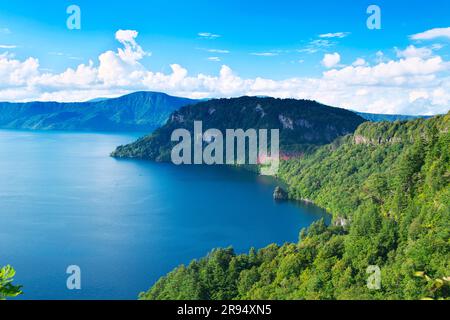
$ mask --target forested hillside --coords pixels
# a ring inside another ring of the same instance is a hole
[[[174,97],[162,93],[152,92],[136,92],[122,97],[111,99],[96,99],[88,102],[72,103],[44,102],[12,103],[0,102],[0,128],[13,129],[42,130],[85,131],[126,131],[149,132],[162,125],[166,122],[172,112],[186,105],[197,102],[196,100]]]
[[[331,144],[322,147],[312,154],[283,163],[280,176],[289,186],[289,194],[292,199],[308,199],[329,210],[334,215],[334,226],[327,226],[321,221],[300,232],[299,242],[280,246],[275,245],[244,255],[238,255],[231,249],[218,249],[199,261],[194,261],[188,266],[181,266],[159,281],[147,292],[140,295],[141,299],[421,299],[428,298],[437,299],[450,297],[450,150],[450,114],[426,120],[422,119],[406,122],[363,123],[353,135],[340,138]],[[367,287],[367,280],[373,273],[367,273],[369,265],[381,268],[381,288],[372,290]]]
[[[352,133],[365,120],[354,113],[347,110],[326,106],[314,101],[304,100],[249,97],[228,99],[215,99],[184,107],[178,111],[174,112],[166,125],[157,130],[153,134],[143,138],[132,144],[118,147],[112,155],[119,158],[135,158],[162,161],[170,161],[171,150],[176,143],[171,142],[171,136],[174,130],[183,128],[193,132],[194,121],[202,121],[204,131],[213,128],[225,133],[226,129],[280,129],[280,147],[283,152],[296,153],[308,150],[315,146],[329,143],[340,136]]]

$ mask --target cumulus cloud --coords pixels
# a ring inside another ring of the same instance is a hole
[[[413,45],[409,45],[405,50],[401,50],[395,47],[396,51],[397,57],[402,58],[407,58],[416,57],[425,58],[430,57],[433,53],[434,52],[430,49],[425,47],[421,48],[418,48]]]
[[[352,64],[352,65],[357,67],[358,66],[363,66],[367,65],[367,61],[366,63],[365,59],[361,58],[357,58]]]
[[[7,53],[0,55],[0,88],[4,88],[22,86],[27,84],[29,80],[39,75],[38,67],[39,69],[39,63],[37,59],[33,58],[29,58],[23,61],[18,60],[13,58],[13,56]]]
[[[436,79],[436,74],[443,71],[449,70],[449,63],[443,61],[441,57],[436,57],[425,59],[418,57],[414,57],[406,59],[401,59],[396,61],[392,60],[386,63],[382,62],[374,66],[348,66],[338,70],[334,69],[324,73],[324,78],[343,83],[365,85],[403,85],[420,84],[425,85],[428,81]]]
[[[415,34],[409,37],[413,40],[429,40],[439,38],[445,38],[450,39],[450,27],[446,27],[448,28],[436,28],[428,30],[424,32]]]
[[[338,52],[331,54],[325,54],[323,59],[321,64],[327,68],[331,68],[335,66],[340,63],[341,59],[341,57]]]
[[[392,60],[380,55],[384,59],[372,65],[360,57],[350,66],[340,66],[340,56],[337,52],[324,57],[324,65],[330,68],[319,77],[295,77],[282,80],[276,80],[259,77],[255,78],[243,78],[228,66],[222,65],[217,75],[197,74],[192,76],[187,69],[178,64],[171,64],[169,73],[155,72],[143,64],[143,58],[148,54],[137,43],[137,32],[130,30],[122,30],[115,35],[121,46],[118,50],[103,52],[97,59],[59,73],[44,71],[39,65],[38,59],[31,57],[24,60],[17,59],[11,54],[0,54],[0,100],[19,101],[41,100],[72,101],[84,101],[98,97],[113,97],[140,90],[161,91],[174,95],[199,98],[231,97],[245,95],[260,95],[284,98],[314,99],[326,104],[367,112],[381,113],[434,114],[447,112],[450,104],[450,64],[440,56],[426,53],[414,47],[398,50],[396,59]],[[212,61],[218,61],[214,57],[210,57]]]
[[[126,62],[133,64],[140,60],[147,55],[151,55],[151,53],[145,51],[139,46],[135,40],[138,36],[138,32],[133,30],[118,30],[115,35],[116,39],[124,46],[124,49],[118,48],[118,54],[121,59]]]
[[[380,51],[377,51],[376,54],[377,59],[382,60],[384,57],[384,52]]]

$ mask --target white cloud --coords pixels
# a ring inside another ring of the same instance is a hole
[[[227,50],[217,49],[208,49],[207,51],[211,53],[227,54],[231,52]]]
[[[271,57],[279,55],[277,52],[257,52],[255,53],[250,53],[250,55],[266,57]]]
[[[433,44],[429,47],[433,50],[439,50],[445,47],[443,46],[445,45],[438,43],[434,43],[436,44]]]
[[[397,57],[402,58],[410,58],[414,57],[425,58],[432,56],[433,52],[431,49],[423,47],[424,48],[418,48],[413,45],[409,45],[405,50],[401,50],[397,48],[395,48],[397,56]]]
[[[341,59],[341,57],[338,52],[331,54],[325,54],[323,59],[321,64],[327,68],[331,68],[335,66],[340,63]]]
[[[220,37],[221,37],[221,35],[215,34],[208,32],[202,32],[198,33],[198,36],[205,39],[216,39]]]
[[[259,95],[283,98],[314,99],[326,104],[367,112],[382,113],[427,114],[445,113],[449,110],[450,100],[450,64],[440,56],[412,55],[389,59],[383,56],[384,60],[371,65],[362,59],[358,59],[350,66],[339,66],[340,58],[338,53],[330,55],[325,64],[334,69],[328,70],[318,77],[294,77],[282,80],[276,80],[265,78],[242,78],[228,66],[223,65],[217,75],[198,74],[194,75],[189,74],[188,70],[177,64],[171,64],[171,72],[165,73],[152,71],[142,63],[145,52],[136,42],[137,32],[120,32],[116,36],[122,47],[114,51],[105,51],[97,59],[59,73],[43,70],[39,65],[39,61],[33,57],[23,60],[16,59],[12,54],[0,54],[0,101],[28,101],[32,100],[83,101],[98,97],[112,97],[139,90],[162,91],[174,95],[196,98],[217,97],[229,97],[245,95]]]
[[[335,33],[328,33],[319,35],[320,38],[343,38],[347,37],[350,33],[348,32],[339,32]]]
[[[15,45],[0,45],[0,49],[14,49],[18,47]]]
[[[47,86],[51,87],[53,86],[63,88],[74,86],[80,88],[88,88],[92,85],[98,83],[98,73],[96,68],[95,70],[93,61],[90,61],[88,65],[81,64],[75,69],[69,68],[65,71],[63,73],[57,74],[46,73],[35,79],[35,83],[41,86]]]
[[[358,66],[363,66],[367,65],[367,61],[366,63],[365,59],[361,58],[357,58],[352,64],[352,65],[357,67]]]
[[[331,40],[321,39],[317,39],[308,43],[305,47],[298,50],[297,51],[301,53],[307,53],[311,54],[319,52],[324,50],[335,45],[335,42],[329,41]]]
[[[373,67],[367,66],[348,66],[338,70],[334,69],[324,73],[325,78],[342,83],[366,85],[388,85],[421,84],[425,85],[427,81],[436,79],[436,74],[440,72],[449,70],[450,66],[448,62],[444,62],[441,57],[436,57],[425,59],[417,57],[412,58],[402,59],[396,61],[392,60],[386,63],[382,62]]]
[[[409,37],[413,40],[429,40],[437,38],[446,38],[450,39],[450,27],[446,27],[448,28],[436,28],[428,30],[424,32],[412,35]]]
[[[20,86],[26,85],[28,81],[39,74],[38,68],[39,64],[38,60],[34,58],[29,58],[24,61],[14,59],[11,55],[7,54],[2,54],[0,57],[0,88],[4,88]]]
[[[357,67],[358,66],[363,66],[367,65],[367,63],[365,59],[361,58],[357,58],[352,64],[352,65]]]
[[[429,97],[429,95],[427,91],[423,90],[412,90],[414,91],[410,91],[409,96],[409,102],[412,103],[420,99],[428,99]]]
[[[208,57],[207,59],[210,61],[216,62],[220,62],[222,60],[218,57]]]
[[[116,39],[123,45],[124,45],[124,49],[118,48],[118,54],[123,61],[133,64],[145,56],[149,56],[152,54],[145,51],[137,44],[135,40],[138,35],[138,32],[133,30],[118,30],[115,35]]]

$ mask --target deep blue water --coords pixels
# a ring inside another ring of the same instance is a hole
[[[327,214],[317,207],[290,203],[277,204],[271,199],[276,181],[243,171],[222,167],[175,166],[168,164],[112,159],[108,155],[116,146],[133,141],[137,136],[127,135],[0,131],[0,265],[11,264],[17,270],[16,283],[23,284],[25,293],[22,299],[136,299],[139,292],[146,290],[160,277],[178,265],[206,255],[212,248],[233,246],[237,252],[247,252],[252,246],[260,248],[274,242],[281,244],[290,241],[297,241],[299,230]],[[82,291],[69,291],[66,287],[66,268],[70,265],[79,265],[82,271]]]

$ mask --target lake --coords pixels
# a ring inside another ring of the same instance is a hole
[[[136,299],[139,293],[146,290],[159,278],[180,264],[188,264],[192,259],[204,257],[212,248],[233,246],[238,253],[246,252],[252,247],[261,248],[271,243],[297,242],[300,229],[323,217],[329,221],[328,215],[318,207],[292,203],[275,203],[272,196],[276,181],[267,177],[260,177],[245,171],[223,167],[186,166],[180,167],[143,161],[117,160],[108,156],[117,146],[131,142],[138,138],[136,134],[117,134],[34,132],[0,130],[0,265],[11,264],[17,271],[15,283],[23,285],[25,294],[20,299]],[[66,270],[71,264],[81,267],[82,290],[71,291],[66,288]]]

